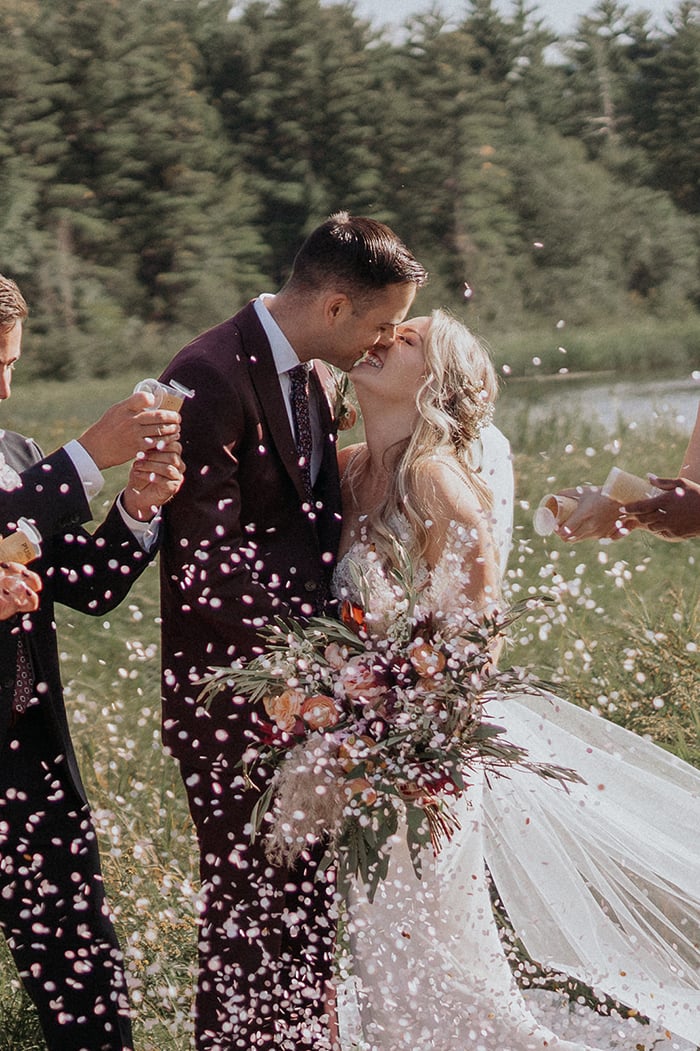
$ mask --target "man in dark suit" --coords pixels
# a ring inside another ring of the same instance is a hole
[[[200,937],[200,967],[195,1026],[198,1051],[278,1047],[321,1051],[331,1047],[329,997],[333,945],[332,886],[317,871],[318,856],[310,852],[293,871],[270,866],[260,842],[250,845],[248,821],[257,793],[246,788],[238,765],[256,721],[254,707],[220,695],[206,711],[199,701],[199,678],[212,666],[253,655],[260,646],[260,628],[276,615],[302,618],[323,610],[340,534],[340,496],[334,426],[318,365],[311,367],[306,408],[295,399],[294,384],[300,365],[320,358],[347,371],[370,347],[389,344],[427,274],[393,232],[381,223],[340,213],[316,229],[299,250],[289,282],[275,296],[262,296],[182,350],[163,375],[194,389],[196,396],[182,411],[182,441],[188,469],[183,489],[166,509],[161,562],[165,745],[179,761],[199,841],[203,907]]]
[[[139,394],[112,408],[77,440],[45,458],[33,441],[14,432],[0,431],[0,533],[13,533],[22,517],[32,520],[42,535],[42,552],[31,568],[43,581],[37,610],[0,621],[0,923],[25,986],[36,1005],[49,1051],[127,1051],[132,1045],[124,971],[118,942],[106,907],[96,839],[69,732],[61,685],[54,618],[54,601],[97,616],[117,605],[153,556],[153,511],[173,495],[182,481],[177,414],[152,410],[153,395]],[[10,397],[12,371],[19,358],[26,305],[15,283],[0,275],[0,401]],[[79,525],[90,518],[89,498],[101,485],[100,468],[124,462],[138,453],[143,457],[133,464],[126,489],[93,535]]]

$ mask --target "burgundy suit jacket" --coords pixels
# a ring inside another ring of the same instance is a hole
[[[214,761],[236,763],[245,745],[251,705],[235,703],[230,694],[220,694],[206,710],[198,699],[202,688],[197,681],[211,666],[225,666],[235,657],[248,658],[260,649],[260,627],[275,615],[302,617],[321,611],[325,602],[340,535],[340,496],[334,423],[317,372],[311,372],[310,385],[320,411],[324,440],[321,469],[315,485],[313,511],[304,508],[304,493],[298,457],[269,343],[251,303],[234,317],[199,336],[176,356],[163,375],[193,389],[196,395],[182,406],[182,440],[186,469],[184,485],[165,509],[161,561],[164,745],[186,765],[207,766]]]

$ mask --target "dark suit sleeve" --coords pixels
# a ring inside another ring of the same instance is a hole
[[[81,480],[69,456],[63,449],[59,450],[21,470],[21,487],[7,491],[0,488],[0,530],[5,531],[22,517],[32,520],[37,526],[43,537],[47,538],[73,525],[90,520],[92,516]],[[41,453],[35,444],[23,439],[22,459],[34,458]]]
[[[154,557],[155,551],[145,552],[124,521],[115,501],[104,521],[92,534],[81,528],[70,529],[55,537],[51,549],[51,561],[52,587],[54,600],[84,613],[97,616],[112,609],[122,601],[135,581]]]
[[[241,459],[251,455],[252,436],[241,394],[228,377],[200,361],[169,371],[165,375],[197,390],[194,400],[183,408],[181,438],[186,469],[184,485],[164,510],[163,566],[166,600],[178,605],[186,616],[190,611],[196,620],[196,634],[207,642],[208,663],[225,662],[235,637],[237,653],[248,653],[260,642],[259,627],[274,615],[286,615],[290,611],[267,582],[262,585],[263,567],[256,566],[259,554],[246,532],[241,512]]]

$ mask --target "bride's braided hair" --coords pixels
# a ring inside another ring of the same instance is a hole
[[[434,310],[431,315],[431,322],[424,345],[426,369],[424,382],[416,394],[418,417],[410,437],[395,445],[396,462],[389,489],[383,502],[370,518],[371,527],[385,555],[390,557],[395,528],[391,521],[399,511],[407,518],[411,529],[410,554],[417,559],[424,553],[427,543],[426,519],[430,517],[430,509],[419,505],[415,495],[419,490],[417,479],[429,459],[439,458],[456,468],[476,493],[483,507],[489,511],[494,503],[491,491],[480,475],[474,448],[482,427],[491,420],[498,389],[497,376],[487,350],[463,323],[444,310]]]

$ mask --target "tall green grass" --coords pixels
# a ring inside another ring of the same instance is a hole
[[[691,761],[698,762],[698,698],[700,690],[697,595],[699,540],[670,545],[638,534],[612,545],[586,544],[571,547],[533,535],[532,510],[544,492],[579,481],[602,481],[613,463],[641,474],[647,468],[673,474],[688,437],[671,418],[605,435],[593,421],[558,413],[554,419],[538,421],[519,390],[505,389],[496,420],[512,441],[517,482],[516,532],[507,583],[513,599],[551,595],[555,601],[522,621],[507,656],[513,663],[526,664],[557,683],[562,694],[640,732],[647,733]],[[177,770],[160,748],[157,571],[151,566],[119,609],[97,620],[65,610],[59,616],[61,661],[71,726],[98,829],[109,897],[126,955],[132,990],[138,1051],[187,1051],[191,1046],[191,1012],[195,962],[196,850]],[[130,392],[137,375],[65,385],[31,382],[31,392],[18,381],[12,401],[1,409],[0,424],[35,435],[48,450],[78,432],[112,401]],[[3,948],[0,952],[0,1051],[33,1051],[42,1047],[32,1009],[18,988],[11,961]],[[119,488],[125,472],[113,471],[109,477],[109,493]]]
[[[652,377],[664,372],[677,375],[686,374],[697,368],[700,361],[700,315],[692,314],[685,317],[669,319],[646,317],[603,324],[600,328],[573,326],[554,320],[549,328],[540,327],[507,333],[485,334],[499,372],[505,367],[507,375],[520,376],[613,372],[621,379],[642,376]]]
[[[613,464],[643,476],[648,470],[671,477],[676,473],[689,437],[690,420],[681,428],[673,415],[639,422],[631,428],[623,420],[615,434],[603,433],[593,419],[572,418],[564,412],[550,420],[532,419],[534,410],[510,389],[501,400],[499,422],[513,442],[517,497],[514,546],[509,565],[508,584],[513,598],[551,596],[555,601],[519,625],[509,656],[516,663],[526,663],[557,684],[564,695],[640,733],[646,733],[691,761],[699,760],[698,723],[700,716],[700,616],[698,612],[698,565],[700,561],[700,539],[668,544],[640,531],[616,542],[567,545],[555,538],[537,537],[532,527],[532,512],[544,493],[580,483],[602,483]]]

